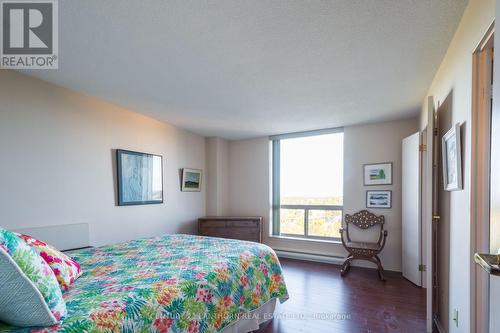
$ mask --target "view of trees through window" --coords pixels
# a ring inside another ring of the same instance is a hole
[[[341,226],[343,211],[343,132],[286,139],[280,140],[280,234],[303,237],[340,238],[339,231]]]

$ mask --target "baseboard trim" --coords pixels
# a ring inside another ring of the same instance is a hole
[[[345,258],[337,256],[330,256],[318,254],[312,254],[300,252],[285,251],[281,250],[276,250],[277,257],[285,258],[302,260],[309,261],[327,263],[333,264],[340,265],[344,262]]]

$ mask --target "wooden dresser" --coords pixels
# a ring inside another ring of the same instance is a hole
[[[198,229],[199,235],[234,239],[250,241],[262,243],[262,217],[205,217],[198,220]]]

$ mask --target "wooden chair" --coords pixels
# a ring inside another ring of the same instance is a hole
[[[383,249],[385,245],[387,234],[387,230],[384,230],[384,226],[385,220],[384,216],[378,216],[366,210],[362,210],[352,215],[346,214],[345,219],[345,228],[340,229],[342,244],[349,254],[342,266],[341,271],[341,276],[345,276],[349,269],[351,262],[357,259],[369,261],[377,265],[379,276],[382,281],[385,281],[384,270],[380,259],[378,255]],[[380,227],[380,234],[377,242],[357,242],[350,239],[349,228],[351,224],[363,230],[378,226]]]

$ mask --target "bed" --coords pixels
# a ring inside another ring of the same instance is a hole
[[[278,259],[273,250],[265,245],[251,242],[189,235],[166,235],[158,237],[138,240],[102,247],[66,252],[79,262],[84,273],[63,296],[69,313],[59,325],[41,329],[21,329],[0,324],[0,332],[163,332],[187,332],[192,333],[237,332],[255,329],[256,325],[266,320],[273,311],[276,300],[283,302],[289,298]],[[266,318],[260,317],[265,312]]]

